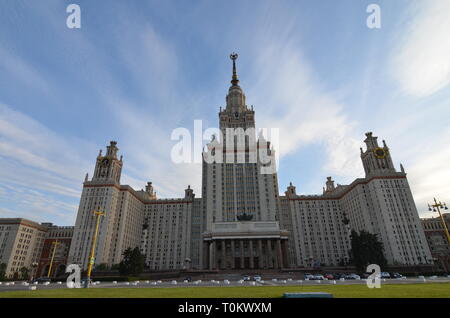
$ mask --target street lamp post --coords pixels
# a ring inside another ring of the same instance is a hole
[[[88,289],[89,285],[91,277],[92,268],[95,261],[95,248],[99,229],[100,217],[105,215],[105,213],[100,211],[94,211],[94,216],[96,216],[96,225],[92,243],[92,245],[89,260],[87,274],[87,279],[86,279],[84,287]]]
[[[52,242],[53,250],[50,263],[49,269],[48,271],[48,275],[46,275],[50,278],[52,267],[54,259],[55,254],[57,247],[60,244],[57,239],[56,241]]]
[[[441,203],[440,201],[438,202],[435,197],[434,200],[434,204],[428,204],[429,210],[429,211],[438,212],[447,238],[448,243],[450,246],[450,236],[449,231],[446,225],[446,223],[441,213],[440,208],[447,210],[448,210],[448,208],[445,203]]]

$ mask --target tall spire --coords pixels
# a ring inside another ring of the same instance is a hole
[[[238,57],[238,54],[233,52],[234,53],[230,54],[230,57],[233,62],[233,73],[231,82],[233,86],[238,86],[239,81],[237,77],[236,66],[236,62],[235,62]]]
[[[232,113],[237,120],[240,116],[235,113],[241,113],[246,110],[245,97],[241,87],[239,85],[239,81],[237,76],[236,67],[236,60],[239,55],[233,52],[230,56],[230,58],[233,62],[233,73],[231,83],[232,84],[229,88],[228,93],[226,97],[226,104],[227,102],[226,110]]]

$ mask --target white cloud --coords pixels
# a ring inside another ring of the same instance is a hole
[[[89,143],[76,139],[62,137],[33,119],[3,104],[0,104],[0,167],[0,180],[2,215],[12,217],[35,216],[30,218],[34,220],[57,220],[66,224],[72,224],[77,211],[77,203],[81,193],[83,175],[94,164],[83,158],[84,154],[95,149]]]
[[[411,17],[411,21],[401,31],[402,35],[397,46],[392,53],[393,57],[392,64],[393,76],[399,83],[402,89],[408,94],[418,97],[428,96],[450,85],[450,38],[448,33],[450,29],[450,2],[446,0],[422,1],[421,6],[414,11],[416,15]]]
[[[84,175],[87,171],[92,174],[98,147],[81,140],[61,136],[28,116],[0,103],[0,176],[0,185],[1,203],[0,217],[26,217],[38,221],[64,222],[64,224],[70,224],[74,222],[81,193]],[[158,120],[134,110],[130,105],[122,109],[117,115],[121,118],[120,125],[127,130],[123,135],[124,171],[122,175],[122,183],[131,185],[137,190],[143,187],[148,180],[153,181],[157,192],[164,197],[182,197],[184,188],[190,183],[200,197],[201,165],[175,165],[170,160],[170,135],[166,136],[160,126],[148,124]]]
[[[175,49],[171,46],[170,42],[164,40],[151,25],[144,23],[137,26],[127,21],[122,25],[127,30],[126,35],[120,40],[118,49],[122,58],[123,65],[127,68],[128,74],[133,76],[135,85],[139,87],[141,92],[150,99],[156,96],[165,98],[160,102],[165,103],[169,102],[168,97],[173,91],[178,68],[178,63]]]
[[[411,149],[405,149],[406,153],[402,153],[402,157],[411,158],[409,166],[405,167],[417,207],[421,216],[436,216],[436,213],[432,214],[427,211],[427,203],[431,203],[434,197],[440,200],[450,202],[450,180],[449,182],[450,170],[449,166],[450,158],[450,148],[445,145],[450,145],[450,129],[448,128],[441,131],[438,138],[430,139],[424,139],[417,141],[415,146]]]
[[[51,92],[50,87],[45,78],[38,70],[28,63],[19,57],[16,52],[12,53],[0,47],[0,70],[11,77],[11,79],[24,84],[28,89],[31,88],[37,89],[46,94],[50,94]]]
[[[394,164],[398,170],[400,162],[404,165],[408,179],[419,213],[421,217],[430,216],[427,210],[427,203],[431,202],[434,196],[444,201],[449,201],[450,186],[449,175],[450,150],[447,146],[450,142],[450,128],[445,122],[445,117],[442,116],[448,108],[448,101],[442,100],[426,107],[421,104],[417,105],[409,105],[411,111],[403,113],[399,116],[391,116],[388,121],[384,122],[379,126],[380,136],[386,140],[394,160]],[[394,101],[393,106],[398,104]]]
[[[2,207],[0,209],[0,217],[25,218],[40,222],[56,222],[60,225],[73,225],[75,221],[78,200],[74,201],[77,203],[69,203],[63,200],[57,200],[46,192],[34,190],[30,188],[19,186],[18,187],[9,185],[7,189],[3,188],[2,191],[8,196],[0,198],[0,203]],[[14,207],[9,207],[11,203],[13,203]],[[4,186],[0,183],[0,187]]]
[[[201,165],[176,165],[170,161],[170,149],[173,143],[170,139],[170,124],[182,115],[169,110],[182,104],[174,90],[177,73],[177,63],[176,50],[166,41],[145,21],[132,21],[121,18],[116,30],[120,37],[113,39],[112,45],[116,47],[119,54],[117,61],[127,71],[127,75],[133,79],[134,87],[145,99],[161,102],[150,107],[136,104],[134,96],[127,96],[127,92],[119,90],[121,78],[117,78],[105,65],[105,55],[81,33],[71,33],[68,41],[64,41],[65,29],[61,27],[52,10],[40,10],[38,14],[45,16],[59,38],[63,47],[77,47],[79,51],[91,57],[88,62],[80,66],[79,73],[90,75],[83,78],[108,106],[115,121],[113,134],[118,137],[118,145],[124,157],[124,169],[122,173],[122,184],[129,184],[137,190],[142,188],[147,181],[152,181],[159,197],[182,197],[189,183],[200,197]],[[1,212],[4,216],[26,216],[36,220],[54,219],[66,221],[59,212],[73,220],[78,207],[69,203],[79,201],[85,172],[92,174],[98,147],[104,148],[108,141],[100,145],[94,145],[90,142],[63,136],[41,124],[30,117],[5,105],[0,104],[0,164],[4,169],[0,169],[0,191],[9,193]],[[42,90],[49,86],[31,66],[1,49],[0,55],[3,59],[7,71],[26,84]],[[33,202],[28,194],[31,190],[39,194]],[[156,110],[167,112],[171,116],[158,116]]]
[[[78,171],[89,166],[89,164],[80,153],[85,149],[89,148],[88,143],[72,138],[65,139],[41,124],[30,117],[15,110],[3,104],[0,104],[0,155],[4,158],[8,158],[20,163],[25,167],[32,167],[48,174],[73,181],[78,180],[79,176]]]
[[[123,178],[123,182],[129,182],[131,186],[140,189],[145,185],[147,181],[152,181],[159,197],[179,197],[184,195],[183,191],[189,183],[199,197],[200,196],[201,170],[201,164],[176,164],[171,161],[171,149],[175,142],[170,140],[171,129],[166,120],[154,117],[151,113],[145,113],[124,101],[120,102],[116,100],[110,103],[119,121],[120,137],[121,142],[118,145],[124,155],[124,171],[128,174]]]
[[[120,19],[119,28],[126,30],[126,36],[122,37],[120,42],[116,43],[121,63],[136,85],[137,90],[144,98],[143,100],[151,105],[141,105],[136,103],[137,98],[116,92],[103,95],[103,99],[110,108],[112,113],[117,120],[116,131],[119,135],[118,146],[124,155],[124,175],[122,179],[122,183],[128,183],[137,190],[143,188],[147,181],[152,181],[158,196],[162,198],[183,196],[185,188],[190,184],[197,196],[201,196],[201,164],[177,164],[173,163],[170,156],[172,146],[176,143],[170,139],[172,129],[178,128],[174,126],[184,116],[189,116],[185,107],[179,107],[187,102],[184,98],[193,97],[180,94],[181,87],[177,82],[180,76],[178,72],[178,57],[175,49],[170,42],[166,41],[150,24],[142,21],[131,21],[124,18]]]
[[[310,66],[301,53],[301,49],[292,45],[288,42],[282,45],[275,41],[272,46],[266,46],[260,49],[261,54],[255,66],[258,79],[254,85],[250,87],[250,100],[256,101],[257,125],[261,127],[273,127],[280,128],[280,146],[279,153],[280,157],[287,156],[308,145],[315,144],[324,146],[326,162],[321,173],[332,174],[342,178],[346,181],[359,175],[362,171],[361,165],[359,161],[359,147],[361,143],[361,136],[358,136],[355,128],[356,124],[345,113],[345,106],[339,102],[338,98],[322,89]]]

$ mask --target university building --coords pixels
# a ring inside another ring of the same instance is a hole
[[[0,264],[6,264],[6,269],[5,276],[8,278],[20,278],[22,268],[27,268],[30,277],[34,277],[47,276],[51,257],[54,247],[52,244],[56,239],[60,243],[55,250],[55,254],[53,266],[53,270],[50,274],[51,277],[58,275],[64,274],[67,262],[68,253],[74,228],[73,226],[66,226],[62,227],[54,225],[51,223],[39,223],[29,220],[21,218],[0,218]]]
[[[450,272],[450,247],[442,221],[440,217],[434,217],[430,218],[426,218],[422,219],[422,224],[431,252],[435,265],[441,270],[445,272]],[[443,213],[442,217],[446,225],[447,229],[450,229],[450,213]]]
[[[321,266],[343,266],[349,263],[350,237],[351,230],[375,233],[383,244],[385,255],[390,265],[430,265],[433,261],[404,169],[401,165],[399,172],[394,165],[390,150],[385,141],[380,145],[371,132],[367,132],[360,155],[366,176],[346,185],[336,185],[331,176],[327,178],[322,195],[300,195],[293,184],[289,185],[283,195],[279,196],[278,179],[275,167],[275,151],[263,135],[255,135],[255,109],[246,105],[246,97],[239,83],[236,68],[236,55],[232,53],[233,68],[231,84],[226,97],[226,106],[218,113],[221,136],[214,136],[203,154],[201,198],[196,197],[189,185],[185,190],[184,198],[158,199],[153,184],[149,181],[144,190],[136,190],[120,182],[123,160],[115,141],[111,141],[104,154],[99,152],[92,178],[85,178],[69,255],[69,263],[76,263],[87,268],[96,220],[93,211],[102,211],[106,214],[101,217],[96,249],[95,263],[111,266],[120,262],[125,249],[139,247],[146,258],[146,264],[152,270],[197,269],[210,270],[306,268]]]
[[[37,268],[35,273],[36,277],[46,277],[50,272],[50,277],[59,277],[64,275],[67,267],[67,260],[74,230],[74,226],[58,226],[51,223],[42,223],[47,229],[45,240],[41,250]]]

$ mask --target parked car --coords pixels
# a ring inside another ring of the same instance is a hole
[[[391,275],[387,272],[381,272],[381,278],[386,279],[387,277],[387,279],[391,278]]]
[[[192,278],[190,277],[186,277],[185,276],[184,281],[191,282],[192,280]]]
[[[320,274],[317,274],[313,275],[312,281],[313,280],[324,280],[324,276]]]
[[[313,275],[309,273],[305,273],[304,275],[304,279],[307,280],[312,280],[314,276]]]
[[[347,275],[346,274],[345,279],[350,280],[358,280],[362,278],[358,275],[354,273],[352,273]]]
[[[260,275],[255,275],[254,277],[253,275],[253,280],[257,282],[261,281],[261,279],[262,279]]]
[[[51,279],[48,277],[40,277],[38,278],[34,280],[33,279],[33,283],[37,283],[35,282],[40,283],[51,282]]]
[[[248,275],[244,275],[242,279],[244,281],[250,281],[250,276]]]
[[[331,274],[325,274],[324,277],[325,278],[329,280],[333,280],[335,277]]]
[[[392,273],[391,276],[393,278],[400,278],[404,277],[400,274],[396,272],[397,273]]]
[[[338,280],[342,278],[345,278],[346,274],[341,273],[338,273],[334,274],[334,279]]]

